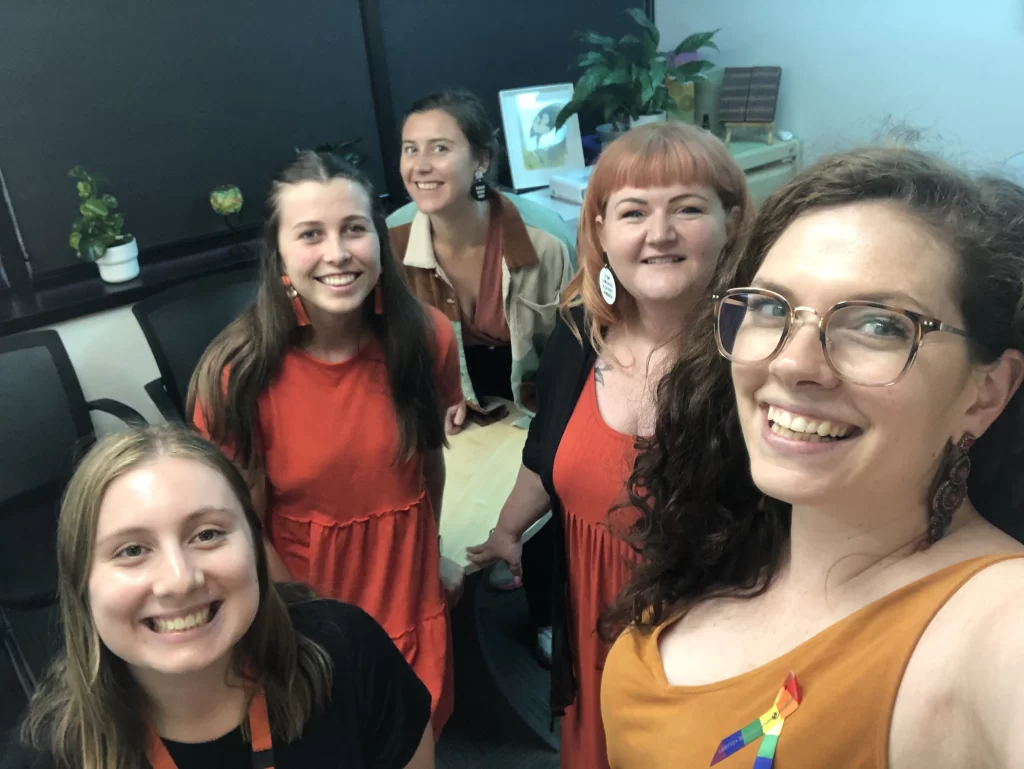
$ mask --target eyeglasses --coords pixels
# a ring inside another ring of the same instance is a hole
[[[793,307],[787,299],[774,291],[756,288],[735,288],[714,296],[716,317],[716,339],[720,353],[734,364],[752,364],[770,361],[782,351],[798,323],[798,316],[806,312],[818,318],[819,336],[825,360],[830,369],[843,380],[864,386],[889,386],[899,381],[912,365],[925,335],[938,330],[966,337],[966,331],[915,312],[870,301],[846,301],[835,304],[822,316],[812,308],[803,306]]]

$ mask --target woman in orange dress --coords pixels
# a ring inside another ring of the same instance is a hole
[[[624,537],[639,513],[627,506],[626,482],[632,470],[639,436],[651,435],[655,417],[655,396],[662,373],[669,368],[692,314],[704,306],[711,276],[722,255],[732,252],[732,241],[751,209],[744,176],[720,141],[708,132],[680,124],[660,124],[635,128],[604,151],[592,173],[582,211],[579,243],[580,271],[566,289],[561,321],[547,344],[538,377],[538,410],[530,428],[517,481],[487,542],[470,549],[470,559],[480,564],[502,559],[519,573],[521,535],[550,509],[555,523],[552,712],[561,716],[562,768],[597,769],[607,766],[599,700],[601,676],[608,648],[596,633],[599,617],[625,584],[635,555]]]
[[[190,386],[189,406],[196,428],[224,447],[245,472],[264,517],[272,578],[306,582],[322,595],[360,606],[383,626],[431,693],[435,737],[451,713],[453,677],[448,611],[439,573],[439,521],[444,483],[444,411],[461,400],[458,353],[451,324],[437,311],[425,307],[410,293],[389,250],[384,221],[371,186],[358,171],[328,153],[305,152],[277,177],[271,191],[262,247],[260,283],[256,303],[226,329],[207,349]]]

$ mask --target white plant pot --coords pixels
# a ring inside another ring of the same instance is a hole
[[[101,278],[106,282],[113,283],[119,283],[129,281],[137,277],[140,271],[138,260],[138,247],[136,239],[132,239],[130,242],[120,245],[108,248],[104,256],[96,261]]]
[[[667,112],[661,112],[650,115],[643,115],[637,118],[631,118],[631,127],[635,127],[651,123],[667,122]]]

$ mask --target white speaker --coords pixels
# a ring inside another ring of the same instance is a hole
[[[699,126],[704,126],[704,117],[708,116],[708,123],[712,132],[717,132],[721,129],[718,123],[719,107],[719,101],[724,75],[724,68],[716,66],[705,73],[705,79],[696,79],[694,89],[694,123]]]

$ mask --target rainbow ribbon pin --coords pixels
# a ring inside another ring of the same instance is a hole
[[[711,762],[712,766],[764,736],[752,769],[771,769],[779,737],[785,719],[796,711],[803,698],[795,674],[789,672],[778,694],[771,709],[745,727],[722,740]]]

